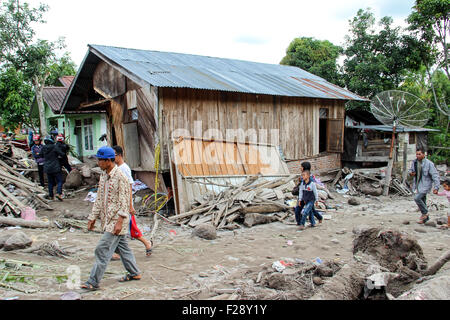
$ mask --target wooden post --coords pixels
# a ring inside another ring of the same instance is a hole
[[[404,184],[407,178],[407,153],[408,155],[407,148],[408,144],[405,140],[404,142],[403,147],[403,157],[402,180],[402,184]]]
[[[389,194],[389,188],[391,180],[392,173],[395,156],[395,148],[394,148],[392,156],[393,157],[389,159],[385,179],[385,183],[383,191],[383,195],[386,196]]]
[[[389,189],[393,167],[395,146],[395,139],[396,123],[394,122],[392,135],[391,142],[390,152],[387,170],[385,178],[385,183],[383,191],[383,195],[386,196],[389,194]]]

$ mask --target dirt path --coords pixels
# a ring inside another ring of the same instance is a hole
[[[124,283],[116,282],[125,272],[120,261],[111,262],[101,286],[101,290],[82,294],[83,299],[206,299],[224,292],[255,286],[256,276],[264,267],[270,268],[274,261],[293,259],[312,260],[319,256],[322,260],[350,261],[352,254],[353,228],[363,225],[398,229],[414,236],[422,247],[427,260],[431,263],[450,247],[450,232],[432,227],[417,225],[419,214],[413,199],[396,197],[360,198],[361,206],[351,206],[347,204],[348,198],[335,193],[336,200],[329,200],[330,205],[338,204],[342,206],[336,211],[330,209],[331,220],[326,220],[318,227],[299,231],[294,222],[293,213],[286,223],[279,222],[247,228],[243,227],[234,231],[219,231],[217,240],[210,241],[191,236],[192,229],[173,225],[161,221],[157,234],[152,257],[145,257],[144,245],[137,241],[129,241],[143,275],[143,280]],[[68,259],[22,253],[18,251],[0,253],[1,258],[32,262],[44,265],[39,269],[33,269],[37,274],[48,274],[47,278],[36,278],[28,288],[39,290],[31,295],[0,287],[0,299],[16,296],[20,299],[59,299],[62,294],[69,291],[65,282],[60,283],[52,276],[56,273],[65,274],[68,266],[78,266],[81,271],[81,280],[86,281],[93,263],[93,252],[101,234],[78,230],[61,233],[59,229],[44,230],[21,229],[34,239],[34,244],[57,240],[61,246],[74,246],[77,252]],[[45,211],[38,212],[39,217],[52,218],[65,213],[85,215],[89,212],[92,205],[83,201],[84,195],[77,199],[68,199],[62,203],[54,202],[55,212]],[[430,213],[432,220],[438,217],[446,217],[448,208],[437,210],[433,209]],[[138,217],[138,223],[142,230],[146,226],[151,226],[153,218],[147,217]],[[446,205],[446,198],[430,195],[429,199],[435,203]],[[448,264],[437,273],[450,275],[450,265]],[[170,230],[174,230],[177,235],[171,235]],[[406,226],[403,221],[411,221]]]

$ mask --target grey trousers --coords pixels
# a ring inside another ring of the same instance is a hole
[[[428,211],[426,203],[426,199],[427,193],[419,193],[415,195],[414,199],[419,208],[419,209],[423,215],[425,215],[429,212]]]
[[[127,242],[126,235],[117,236],[109,232],[105,232],[97,245],[95,252],[95,263],[91,271],[90,276],[87,282],[93,286],[98,287],[101,280],[111,259],[114,252],[117,252],[120,256],[123,264],[128,273],[132,276],[136,276],[140,274],[134,255]]]

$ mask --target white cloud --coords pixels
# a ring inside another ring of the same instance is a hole
[[[34,6],[43,1],[51,7],[46,16],[47,24],[36,27],[38,38],[54,40],[61,36],[66,38],[67,48],[76,64],[80,64],[87,50],[87,44],[97,44],[162,51],[168,51],[272,63],[279,63],[283,56],[288,45],[295,37],[308,36],[342,45],[348,29],[348,20],[352,18],[360,8],[371,7],[378,18],[391,13],[397,23],[401,24],[408,14],[414,1],[410,0],[393,1],[385,0],[327,0],[305,1],[280,0],[276,1],[230,0],[225,1],[201,0],[182,1],[168,0],[164,1],[118,0],[82,0],[72,1],[50,0],[28,0]]]

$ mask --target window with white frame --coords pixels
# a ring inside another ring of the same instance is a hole
[[[84,149],[88,151],[90,151],[94,150],[93,141],[93,123],[92,118],[88,118],[83,120],[84,136]]]

